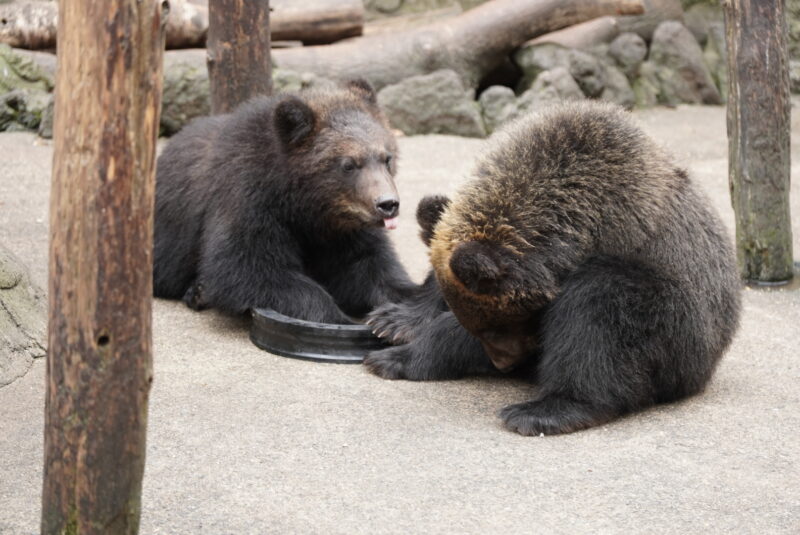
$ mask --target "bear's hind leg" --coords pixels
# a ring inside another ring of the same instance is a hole
[[[505,408],[501,413],[506,426],[523,434],[551,434],[564,433],[599,425],[624,414],[648,407],[659,400],[682,396],[698,390],[687,386],[706,383],[713,368],[713,360],[700,335],[699,315],[684,283],[672,279],[659,269],[612,257],[596,257],[586,261],[564,281],[561,291],[545,312],[541,338],[541,356],[535,378],[541,394],[537,399]]]

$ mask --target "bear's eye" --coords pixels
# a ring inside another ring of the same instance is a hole
[[[342,160],[342,162],[341,167],[344,172],[349,173],[354,171],[357,167],[357,165],[355,161],[349,158]]]
[[[385,158],[385,164],[387,169],[391,170],[391,165],[393,158],[394,157],[390,154],[387,154]]]

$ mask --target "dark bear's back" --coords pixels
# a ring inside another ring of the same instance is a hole
[[[172,138],[157,161],[154,243],[154,295],[167,298],[181,298],[196,275],[196,266],[205,211],[212,178],[209,174],[210,164],[213,157],[217,134],[228,116],[202,117],[192,122]]]

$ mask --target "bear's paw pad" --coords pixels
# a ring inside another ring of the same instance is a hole
[[[404,369],[409,358],[409,353],[406,346],[398,346],[382,350],[369,353],[365,358],[363,362],[369,371],[374,374],[385,379],[402,379],[406,378]]]
[[[525,436],[550,435],[568,433],[601,424],[608,420],[609,416],[593,410],[584,404],[556,397],[546,397],[537,401],[531,401],[507,406],[499,412],[499,416],[503,421],[506,428]]]

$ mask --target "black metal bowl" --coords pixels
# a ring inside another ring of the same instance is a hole
[[[253,321],[250,332],[250,339],[258,347],[276,355],[313,361],[333,363],[361,363],[368,352],[385,348],[388,344],[376,337],[366,325],[351,325],[319,323],[291,318],[270,309],[253,309],[252,314]]]

